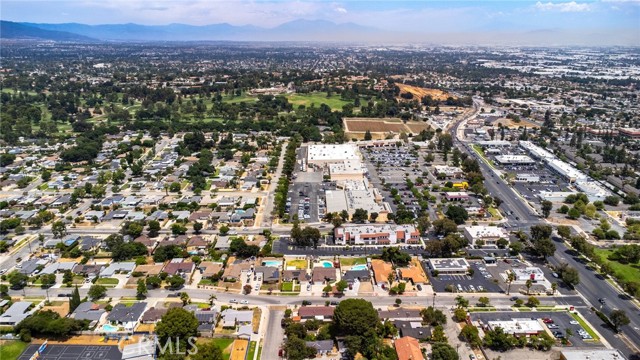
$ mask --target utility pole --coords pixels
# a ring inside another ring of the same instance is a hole
[[[435,308],[435,303],[436,293],[434,292],[433,294],[432,307]]]

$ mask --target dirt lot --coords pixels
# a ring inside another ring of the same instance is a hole
[[[362,139],[367,130],[371,132],[374,139],[384,139],[388,133],[401,133],[401,132],[417,134],[421,131],[430,128],[429,124],[424,122],[410,122],[404,123],[399,119],[391,118],[387,119],[367,118],[344,118],[344,124],[345,132],[351,137]]]
[[[494,122],[493,126],[498,126],[499,123],[508,128],[517,128],[521,127],[534,128],[538,128],[540,127],[536,124],[521,119],[520,122],[515,122],[510,119],[505,118],[501,118]]]
[[[401,93],[410,93],[415,96],[413,98],[421,99],[426,96],[429,95],[435,100],[441,101],[446,99],[451,96],[450,94],[441,90],[433,89],[422,88],[414,86],[402,84],[398,84],[394,84],[400,88]]]

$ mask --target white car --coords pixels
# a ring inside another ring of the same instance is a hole
[[[238,302],[236,299],[232,299],[228,302],[231,303],[238,303]]]
[[[249,304],[249,301],[247,300],[241,300],[241,302],[239,303],[244,304]]]
[[[570,324],[574,325],[578,325],[579,323],[579,322],[575,320],[571,320],[570,323]]]

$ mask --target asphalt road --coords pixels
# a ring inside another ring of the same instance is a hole
[[[579,271],[580,279],[580,284],[576,286],[576,290],[586,301],[587,307],[581,307],[577,309],[603,336],[612,346],[622,351],[627,357],[640,351],[640,309],[624,295],[620,293],[603,278],[586,268],[585,264],[579,262],[567,252],[567,248],[564,244],[556,242],[557,249],[555,255],[547,260],[553,265],[557,266],[564,262]],[[500,208],[507,218],[512,227],[520,228],[524,230],[530,226],[544,222],[524,202],[480,157],[457,138],[458,128],[461,122],[449,128],[455,143],[462,151],[478,159],[482,172],[485,177],[485,186],[492,196],[496,196],[503,201]],[[610,329],[604,326],[602,321],[590,310],[591,305],[599,309],[599,298],[606,298],[606,305],[601,311],[608,313],[615,309],[620,309],[626,312],[631,321],[629,325],[621,327],[621,331],[628,340],[615,333]]]
[[[578,270],[580,278],[580,283],[576,286],[576,290],[586,299],[590,307],[592,306],[607,314],[616,309],[624,310],[631,321],[629,325],[620,327],[622,332],[635,346],[640,346],[640,309],[624,294],[619,292],[612,286],[600,275],[588,269],[585,264],[577,261],[572,252],[562,243],[556,242],[556,246],[557,250],[555,256],[549,259],[550,263],[555,266],[559,266],[563,262]],[[627,357],[634,352],[629,347],[624,344],[618,335],[608,328],[599,325],[603,323],[593,312],[589,311],[585,315],[588,319],[612,345],[622,350]],[[601,304],[597,300],[604,297],[606,304],[601,308]],[[635,349],[637,353],[640,349]]]

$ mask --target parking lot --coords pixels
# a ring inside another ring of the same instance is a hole
[[[61,345],[49,344],[37,359],[46,360],[87,360],[91,359],[102,360],[120,360],[122,356],[121,352],[118,348],[118,346],[96,346],[74,345]],[[24,352],[20,355],[19,360],[29,360],[40,346],[38,343],[33,345],[29,345]]]
[[[540,319],[545,329],[550,331],[550,335],[554,336],[553,332],[560,333],[566,337],[566,330],[570,328],[572,335],[567,339],[576,347],[591,347],[602,346],[599,341],[591,339],[584,339],[580,333],[586,333],[586,330],[567,312],[479,312],[472,315],[473,320],[478,320],[485,324],[491,321],[507,321],[516,318],[523,318]]]
[[[437,278],[428,270],[427,274],[435,292],[446,292],[447,285],[451,285],[453,289],[453,292],[501,292],[502,290],[497,282],[498,280],[488,273],[488,277],[482,272],[486,272],[486,267],[480,262],[475,262],[470,264],[474,270],[473,277],[467,274],[463,275],[450,275],[440,274]],[[429,268],[425,263],[425,268]],[[485,267],[485,270],[480,269]]]
[[[290,185],[286,206],[287,212],[289,213],[292,221],[295,214],[300,221],[311,222],[319,222],[319,204],[322,204],[324,210],[324,193],[320,191],[321,187],[320,184],[314,183],[294,183]]]

